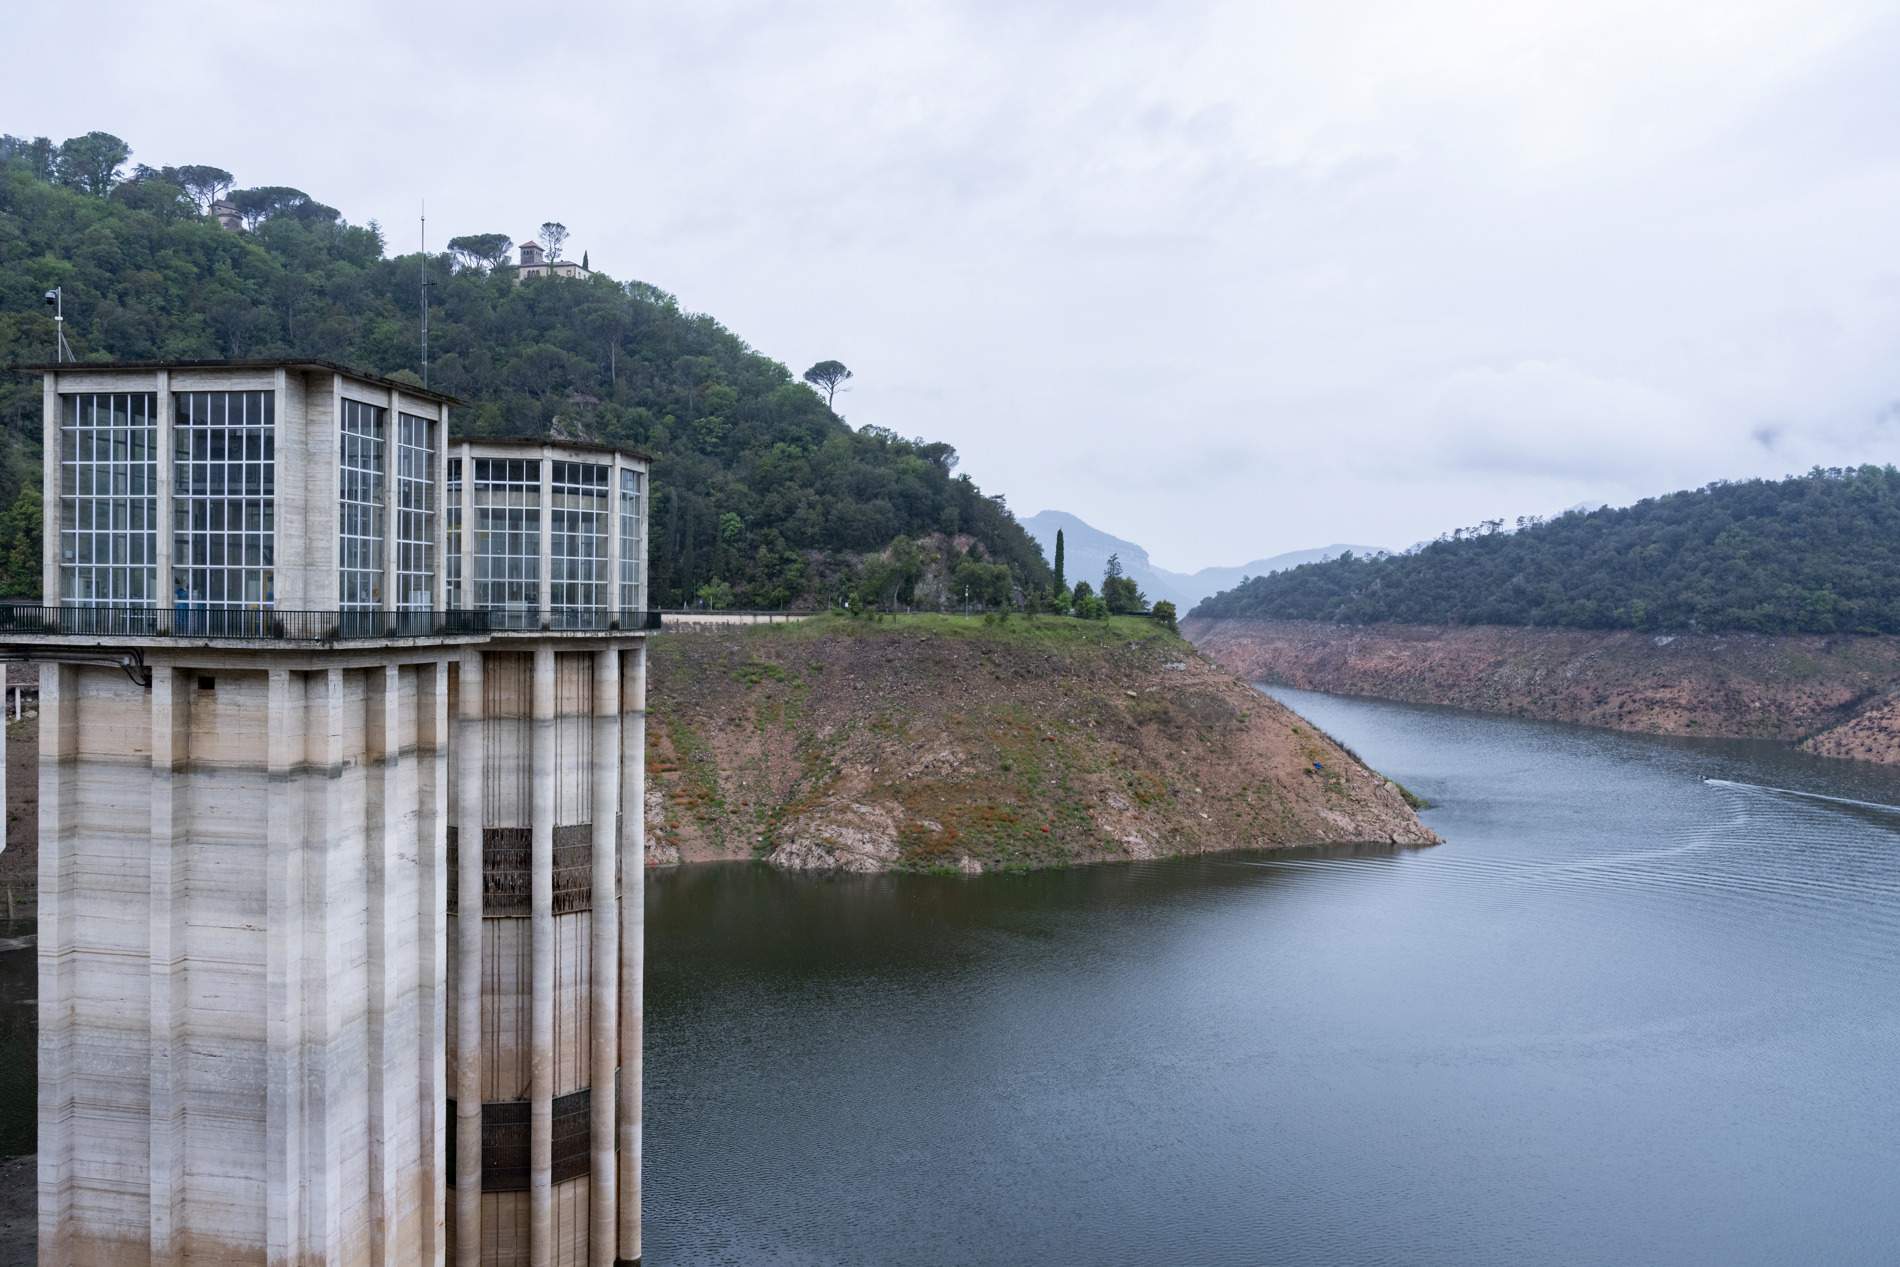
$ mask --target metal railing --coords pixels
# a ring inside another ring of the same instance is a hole
[[[658,629],[662,617],[666,618],[668,628],[676,629],[757,624],[793,623],[807,619],[819,613],[808,611],[791,611],[783,609],[747,609],[719,608],[661,608],[647,614],[653,623],[648,627]]]
[[[544,621],[537,610],[515,608],[448,610],[336,610],[228,609],[197,606],[79,605],[56,607],[0,604],[0,634],[75,637],[174,637],[184,639],[330,642],[477,635],[499,632],[658,630],[662,614],[656,610],[557,609]]]
[[[420,638],[489,633],[489,613],[481,610],[431,611],[233,609],[198,606],[74,605],[61,607],[0,606],[0,634],[82,637],[168,637],[222,640],[327,641],[355,639]]]
[[[544,619],[538,608],[524,605],[512,605],[487,610],[491,630],[498,632],[602,632],[656,630],[661,627],[661,613],[657,610],[627,610],[618,612],[604,608],[580,607],[553,607]]]

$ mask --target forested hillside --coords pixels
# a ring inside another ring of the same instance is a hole
[[[1718,484],[1640,502],[1629,508],[1570,513],[1548,522],[1528,521],[1512,533],[1493,520],[1400,555],[1348,556],[1259,578],[1202,602],[1193,615],[1327,621],[1357,624],[1504,625],[1676,631],[1787,633],[1900,633],[1900,473],[1893,466],[1814,470],[1805,476]]]
[[[456,226],[464,251],[388,258],[379,227],[350,225],[332,208],[293,188],[230,189],[247,227],[228,231],[204,213],[231,178],[214,167],[134,167],[118,139],[96,132],[61,144],[0,136],[0,365],[51,360],[52,334],[43,292],[62,285],[69,341],[80,360],[304,357],[330,360],[397,377],[420,368],[419,301],[425,268],[431,289],[429,385],[469,401],[454,425],[459,435],[560,435],[636,446],[655,454],[652,556],[653,599],[669,605],[691,601],[703,587],[740,606],[824,603],[850,584],[858,560],[903,536],[974,537],[970,554],[1007,565],[1021,590],[1048,589],[1052,577],[1038,550],[1004,505],[955,472],[956,450],[873,426],[852,430],[782,364],[754,351],[710,316],[683,312],[673,297],[651,285],[606,277],[514,279],[504,234],[470,234],[481,225]],[[35,377],[0,375],[0,591],[37,592],[40,389]]]

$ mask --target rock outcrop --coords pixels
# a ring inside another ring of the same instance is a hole
[[[973,618],[919,617],[868,623],[826,617],[802,624],[662,635],[652,649],[649,786],[662,811],[649,819],[653,861],[755,857],[796,869],[985,871],[1251,847],[1353,842],[1434,843],[1394,785],[1297,717],[1145,619],[1096,622],[1018,616],[995,624]]]

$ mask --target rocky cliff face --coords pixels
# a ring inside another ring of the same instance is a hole
[[[1338,842],[1433,843],[1397,789],[1310,726],[1146,620],[915,618],[863,623],[826,617],[804,624],[664,635],[653,647],[649,751],[650,856],[657,862],[755,856],[791,868],[981,870],[1014,869],[1236,848]]]
[[[1900,639],[1884,637],[1775,637],[1751,635],[1651,635],[1632,632],[1477,627],[1381,626],[1351,627],[1308,622],[1194,619],[1184,622],[1184,632],[1210,657],[1244,678],[1315,690],[1448,705],[1498,713],[1662,734],[1767,738],[1800,743],[1817,754],[1900,763]]]

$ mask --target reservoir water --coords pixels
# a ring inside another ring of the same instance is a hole
[[[1689,1264],[1900,1263],[1900,811],[1900,771],[1808,758],[1771,745],[1662,740],[1277,690],[1273,692],[1436,805],[1424,817],[1449,843],[1432,849],[1239,854],[1001,877],[797,877],[746,864],[658,873],[649,881],[646,1151],[649,1263]]]

